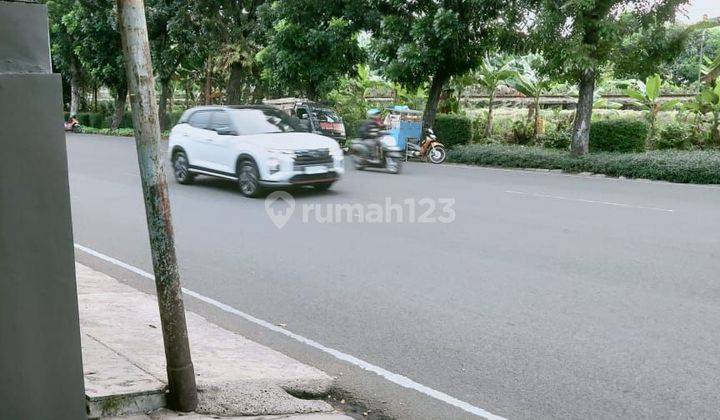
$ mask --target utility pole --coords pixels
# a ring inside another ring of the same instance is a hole
[[[168,406],[179,411],[193,411],[197,406],[197,392],[193,365],[191,360],[182,294],[176,257],[166,179],[158,151],[160,140],[160,131],[154,81],[143,0],[116,0],[128,84],[131,102],[133,124],[147,219],[166,359],[169,391]]]

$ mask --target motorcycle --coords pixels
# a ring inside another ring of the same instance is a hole
[[[447,155],[443,144],[437,141],[437,138],[432,129],[428,128],[425,132],[422,141],[419,139],[407,142],[406,153],[406,158],[418,158],[429,161],[434,164],[439,164],[445,161]]]
[[[68,121],[64,123],[64,130],[66,131],[70,131],[74,133],[82,133],[82,127],[77,119],[73,117],[71,117]]]
[[[367,167],[382,168],[393,174],[398,174],[401,170],[403,158],[402,148],[398,146],[395,138],[389,135],[382,133],[377,140],[373,139],[352,139],[350,147],[354,164],[356,169],[361,170]]]

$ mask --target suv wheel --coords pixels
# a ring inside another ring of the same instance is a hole
[[[186,154],[182,151],[177,151],[173,156],[172,162],[173,166],[173,171],[175,178],[177,182],[184,185],[191,184],[194,179],[194,175],[189,170],[189,162]]]
[[[259,173],[255,163],[250,160],[245,160],[240,163],[238,170],[238,184],[241,192],[244,196],[251,197],[257,197],[262,193],[262,188],[260,184]]]

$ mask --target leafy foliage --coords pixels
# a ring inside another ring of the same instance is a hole
[[[655,151],[643,153],[591,153],[574,159],[568,152],[536,147],[523,147],[507,145],[495,145],[475,144],[457,147],[449,152],[448,159],[453,162],[476,165],[521,168],[536,168],[558,170],[569,172],[590,172],[616,176],[660,180],[683,183],[714,184],[720,183],[720,151]]]
[[[486,138],[491,136],[493,127],[493,110],[494,106],[493,102],[497,89],[511,78],[516,76],[517,72],[512,67],[511,58],[498,55],[486,55],[475,72],[469,73],[476,78],[478,84],[486,89],[490,96],[488,106],[488,111],[483,134]]]
[[[645,122],[641,121],[617,119],[613,120],[597,121],[592,123],[590,146],[592,151],[617,152],[625,153],[634,152],[641,152],[645,150],[645,142],[649,128]]]
[[[543,135],[538,139],[542,146],[546,148],[562,150],[569,150],[571,140],[570,135],[567,131],[552,131],[554,132],[547,133]]]
[[[657,149],[662,150],[670,149],[685,150],[690,148],[692,144],[692,128],[686,124],[678,123],[673,123],[668,125],[661,130],[655,145]]]
[[[290,94],[300,93],[312,99],[317,99],[335,88],[343,76],[354,74],[357,66],[365,57],[358,41],[359,30],[363,27],[365,17],[358,8],[358,3],[351,0],[332,1],[316,0],[281,0],[266,4],[262,11],[262,18],[269,29],[267,44],[258,54],[257,58],[264,67],[262,77],[279,92]]]
[[[425,0],[408,2],[401,0],[373,0],[374,7],[382,14],[379,23],[370,28],[373,33],[372,48],[374,61],[389,79],[413,90],[430,81],[430,88],[424,118],[426,124],[432,124],[440,94],[445,83],[453,76],[462,75],[477,67],[485,53],[498,47],[508,46],[508,40],[514,38],[503,36],[509,33],[515,33],[521,1],[483,0],[463,0],[448,2],[441,2]]]
[[[62,18],[62,22],[71,36],[77,41],[72,48],[84,67],[97,82],[116,91],[123,92],[127,90],[123,55],[121,41],[117,26],[117,16],[115,8],[115,2],[111,0],[86,0],[72,2]]]
[[[621,54],[620,47],[623,39],[639,29],[660,27],[673,18],[679,6],[687,3],[689,0],[661,0],[650,2],[643,0],[592,0],[570,1],[541,0],[537,13],[537,21],[533,28],[533,38],[547,60],[545,72],[559,80],[578,81],[580,87],[578,113],[573,129],[573,137],[572,148],[575,155],[586,153],[593,107],[592,101],[598,72],[604,64]]]
[[[634,82],[637,86],[626,90],[626,94],[635,100],[634,105],[647,111],[647,117],[649,124],[649,129],[646,139],[646,146],[648,149],[652,147],[656,132],[656,127],[657,115],[662,111],[668,111],[676,108],[679,104],[679,100],[675,99],[663,102],[659,101],[662,82],[662,78],[657,74],[648,77],[645,82],[639,81]]]
[[[472,120],[465,116],[453,114],[439,114],[436,119],[434,129],[439,141],[447,147],[453,147],[457,145],[467,144],[472,141],[473,129]]]
[[[539,73],[534,67],[538,67],[543,65],[544,61],[541,56],[534,55],[520,61],[521,71],[516,72],[514,77],[510,80],[510,85],[522,94],[533,99],[533,112],[534,118],[533,137],[537,137],[543,133],[543,124],[541,116],[539,103],[541,95],[550,88],[552,84],[549,78]]]

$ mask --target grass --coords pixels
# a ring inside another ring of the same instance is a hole
[[[83,126],[83,133],[87,134],[106,135],[115,136],[134,137],[134,130],[131,128],[119,128],[115,130],[108,128],[101,128],[87,127]],[[161,133],[161,137],[166,138],[169,136],[169,131],[165,131]]]
[[[451,162],[475,165],[516,168],[557,169],[572,173],[591,172],[610,176],[659,180],[682,183],[711,184],[720,184],[720,151],[655,151],[640,153],[593,153],[577,158],[571,157],[567,151],[507,145],[473,144],[456,147],[449,152],[448,158]]]

